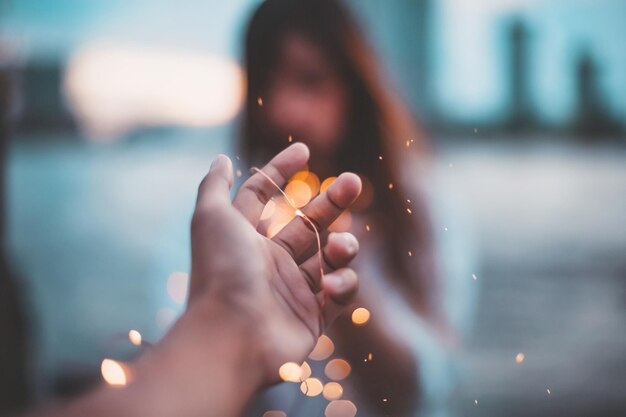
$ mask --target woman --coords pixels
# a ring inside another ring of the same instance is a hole
[[[265,0],[253,15],[246,35],[245,58],[248,74],[248,90],[242,136],[242,152],[248,163],[253,164],[283,148],[292,140],[305,142],[311,149],[309,169],[321,178],[331,177],[343,171],[351,171],[361,175],[365,190],[352,215],[351,230],[361,241],[361,254],[354,263],[361,280],[359,305],[371,310],[371,319],[366,326],[355,327],[347,316],[329,333],[336,346],[336,354],[346,358],[352,365],[352,375],[344,387],[344,397],[355,401],[362,415],[407,415],[414,413],[428,381],[421,380],[418,334],[442,344],[451,339],[451,332],[441,299],[441,284],[437,270],[432,232],[422,182],[428,151],[428,144],[413,122],[407,109],[387,87],[378,71],[375,57],[348,12],[338,0]],[[400,323],[409,318],[411,329]],[[274,409],[283,405],[272,403]]]

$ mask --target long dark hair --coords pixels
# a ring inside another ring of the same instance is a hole
[[[351,171],[361,175],[371,186],[374,196],[373,202],[367,209],[367,213],[373,216],[372,226],[380,230],[385,241],[385,257],[398,283],[410,290],[408,297],[422,313],[428,314],[438,310],[436,296],[436,277],[431,228],[423,195],[418,185],[420,178],[407,178],[409,172],[419,172],[418,165],[423,163],[428,147],[423,134],[419,132],[406,107],[389,89],[377,67],[377,61],[353,18],[339,0],[266,0],[258,7],[249,24],[245,39],[245,62],[248,74],[247,95],[242,135],[242,154],[250,161],[255,161],[279,150],[274,148],[277,142],[263,122],[263,108],[257,104],[258,97],[263,97],[272,73],[278,64],[281,41],[289,34],[297,34],[319,46],[336,68],[349,93],[349,112],[348,131],[336,155],[335,164],[338,172]]]

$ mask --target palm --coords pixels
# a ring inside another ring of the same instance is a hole
[[[199,197],[192,230],[192,279],[190,297],[192,303],[196,294],[206,289],[225,298],[234,305],[239,313],[244,314],[256,324],[253,328],[263,336],[257,340],[265,340],[264,346],[260,346],[269,375],[276,375],[275,371],[283,362],[300,360],[312,349],[326,322],[332,319],[337,310],[324,306],[328,296],[323,289],[319,261],[316,255],[299,262],[315,240],[315,234],[300,218],[296,218],[273,238],[268,239],[255,231],[266,200],[275,192],[275,186],[257,174],[243,184],[231,205],[229,200],[211,200],[211,204],[201,205],[203,197]],[[327,227],[358,194],[360,185],[356,176],[349,176],[337,181],[336,187],[316,199],[303,209],[322,228]],[[305,162],[307,154],[298,156],[293,146],[277,156],[264,170],[280,185]],[[333,265],[323,264],[324,269],[329,271],[346,265],[355,254],[354,250],[342,250],[341,242],[325,247],[325,259],[333,259]],[[229,277],[206,283],[202,277]],[[329,193],[341,197],[338,201],[330,201]],[[233,180],[227,177],[224,184]],[[203,253],[197,253],[198,248],[202,248]]]

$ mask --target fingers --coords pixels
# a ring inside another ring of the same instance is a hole
[[[232,162],[227,156],[220,154],[216,158],[212,163],[208,173],[199,185],[196,207],[205,206],[214,202],[219,201],[230,202],[229,192],[233,182],[233,177]]]
[[[322,232],[357,198],[361,190],[361,180],[357,175],[350,173],[344,173],[339,176],[326,191],[321,194],[301,210],[316,226],[318,232]],[[292,257],[298,261],[309,247],[316,241],[316,235],[308,221],[300,216],[297,216],[272,239],[286,250]]]
[[[325,299],[323,310],[322,312],[325,326],[329,326],[343,311],[354,299],[358,290],[358,278],[356,272],[349,268],[344,268],[325,275],[321,282],[322,292],[317,296]]]
[[[354,258],[358,252],[359,245],[357,239],[350,233],[331,233],[328,238],[328,242],[324,247],[322,251],[322,265],[320,265],[320,260],[317,253],[312,256],[302,264],[300,266],[301,271],[306,278],[313,292],[318,292],[321,288],[320,282],[321,278],[321,272],[320,267],[322,267],[325,274],[347,266]]]
[[[244,182],[237,193],[232,204],[256,227],[265,206],[271,197],[279,191],[274,184],[261,174],[257,172]],[[309,151],[307,146],[301,143],[297,143],[290,146],[274,157],[261,171],[272,179],[277,186],[282,188],[289,178],[305,165],[309,157]]]

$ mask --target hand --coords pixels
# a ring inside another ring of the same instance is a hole
[[[355,296],[357,285],[356,273],[345,267],[357,253],[358,243],[351,234],[330,234],[323,250],[323,278],[317,255],[301,261],[316,243],[316,234],[301,217],[296,217],[271,240],[255,231],[264,206],[276,190],[274,185],[258,173],[245,182],[231,205],[229,193],[233,178],[231,161],[222,155],[215,160],[200,187],[192,225],[192,268],[188,308],[166,336],[133,364],[129,384],[121,390],[104,387],[61,408],[44,412],[42,416],[83,416],[218,417],[232,417],[240,415],[247,402],[262,385],[277,381],[279,366],[288,361],[301,362],[311,350],[322,331]],[[342,174],[330,187],[302,210],[321,232],[358,196],[361,186],[359,178],[353,174]],[[281,187],[308,159],[308,148],[301,144],[294,144],[275,157],[262,171]]]
[[[257,172],[242,185],[231,205],[229,194],[233,179],[231,162],[226,156],[218,156],[200,187],[197,204],[192,223],[192,266],[189,309],[212,308],[217,305],[246,329],[247,342],[255,351],[257,366],[262,367],[264,383],[277,381],[279,366],[288,361],[301,362],[312,349],[324,328],[337,317],[356,292],[357,278],[353,270],[345,268],[358,251],[358,241],[350,233],[330,234],[323,250],[324,277],[321,276],[319,258],[316,253],[308,259],[301,259],[316,244],[316,235],[307,221],[297,216],[271,240],[256,231],[263,210],[267,202],[278,190],[268,179]],[[351,174],[341,174],[329,188],[301,210],[317,227],[320,233],[326,228],[359,196],[361,185],[358,176]],[[302,144],[294,144],[275,157],[262,171],[280,187],[308,161],[308,148]]]

